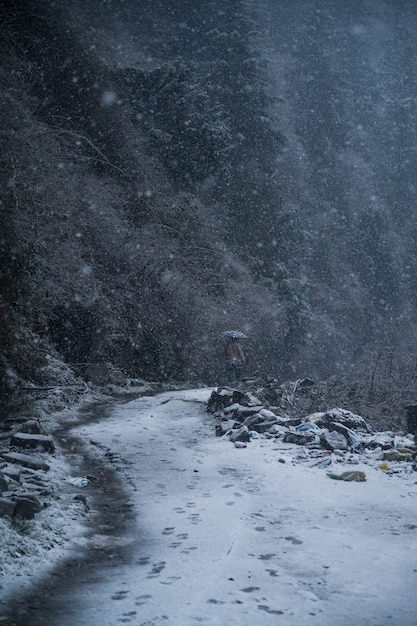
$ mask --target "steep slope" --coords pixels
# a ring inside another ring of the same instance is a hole
[[[232,180],[237,190],[239,178],[223,171],[226,155],[234,150],[227,114],[220,101],[213,105],[209,88],[199,83],[199,71],[187,66],[188,58],[155,59],[150,67],[111,64],[101,57],[98,42],[87,45],[89,31],[96,32],[91,22],[78,29],[85,16],[82,6],[44,2],[35,7],[24,0],[7,9],[2,34],[5,41],[3,64],[6,83],[2,93],[4,150],[2,154],[1,174],[4,184],[2,210],[9,223],[2,237],[2,252],[11,283],[20,280],[18,290],[3,289],[2,298],[3,333],[10,339],[3,353],[3,371],[41,384],[44,372],[40,366],[52,349],[79,372],[88,363],[111,361],[131,375],[213,381],[223,374],[223,349],[218,337],[221,330],[237,324],[259,341],[267,325],[274,340],[268,345],[260,340],[252,354],[253,367],[271,362],[272,352],[284,335],[285,307],[278,302],[277,289],[257,262],[258,237],[241,227],[239,247],[233,236],[240,215],[231,210],[233,195],[227,201],[219,197]],[[111,28],[111,6],[99,4],[95,23]],[[16,266],[16,244],[18,240],[22,261]],[[30,364],[15,354],[31,352]],[[253,108],[259,113],[262,103],[253,102]],[[241,250],[246,230],[246,252]]]
[[[223,348],[218,336],[222,329],[237,326],[249,334],[249,368],[266,370],[276,376],[326,375],[347,370],[367,353],[385,344],[405,357],[416,336],[413,323],[416,307],[413,196],[413,85],[416,10],[411,3],[343,2],[299,0],[282,6],[268,0],[206,3],[197,9],[194,2],[102,2],[21,0],[2,4],[2,156],[1,316],[2,350],[0,373],[4,393],[16,376],[39,384],[45,381],[48,355],[54,353],[81,374],[88,363],[111,362],[133,376],[213,382],[223,379]]]

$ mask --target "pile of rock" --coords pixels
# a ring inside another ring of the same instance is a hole
[[[47,462],[39,457],[39,452],[53,454],[55,450],[54,442],[51,437],[41,432],[40,423],[36,420],[6,419],[3,423],[3,431],[0,435],[0,517],[7,517],[19,519],[31,519],[46,506],[40,498],[50,494],[46,478],[46,474],[50,468]]]
[[[324,411],[302,415],[301,411],[289,413],[280,403],[271,406],[266,399],[266,393],[256,395],[242,386],[238,388],[224,387],[213,391],[208,402],[207,409],[216,419],[216,435],[226,437],[238,447],[245,447],[251,439],[262,437],[279,440],[284,444],[295,444],[313,451],[319,450],[330,453],[336,452],[340,455],[346,453],[367,454],[372,452],[375,459],[383,461],[404,461],[411,462],[416,470],[417,447],[414,436],[408,433],[374,432],[364,418],[350,411],[340,408],[334,408]],[[275,400],[282,400],[282,395],[275,394]]]

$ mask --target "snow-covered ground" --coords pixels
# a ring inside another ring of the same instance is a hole
[[[68,517],[60,521],[63,543],[61,554],[55,547],[51,551],[60,558],[74,550],[111,541],[127,543],[131,556],[129,564],[111,566],[56,600],[62,611],[51,626],[113,626],[119,622],[140,626],[163,624],[186,626],[194,624],[258,626],[417,626],[417,522],[416,518],[417,474],[403,471],[390,475],[380,470],[375,459],[334,457],[330,468],[309,467],[301,447],[262,437],[252,440],[246,448],[237,448],[226,438],[214,437],[215,418],[205,411],[210,389],[167,392],[114,406],[114,412],[97,422],[76,426],[73,432],[87,441],[92,440],[91,453],[101,460],[109,448],[117,457],[116,465],[136,514],[136,527],[125,537],[110,537],[98,529],[91,537],[79,532],[84,514],[71,500]],[[15,560],[10,552],[3,566],[8,578],[7,591],[19,587],[19,572],[25,578],[25,562],[30,570],[32,558],[20,559],[19,571],[13,567]],[[348,469],[366,472],[366,483],[331,480],[328,471],[340,473]],[[94,497],[94,482],[81,491]],[[66,466],[56,467],[56,475],[68,473]],[[40,532],[49,537],[45,526]]]

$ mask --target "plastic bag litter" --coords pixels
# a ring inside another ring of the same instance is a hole
[[[383,471],[388,471],[390,468],[389,464],[387,462],[383,462],[378,466],[378,470],[379,469]]]
[[[328,473],[327,475],[331,478],[335,480],[349,481],[354,482],[366,482],[366,474],[361,471],[347,471],[340,474]]]
[[[383,456],[383,460],[388,461],[408,461],[411,457],[413,450],[403,449],[392,449],[390,450],[384,451]]]
[[[83,477],[74,477],[68,479],[68,482],[77,487],[82,488],[86,487],[89,483],[90,482],[87,478]]]
[[[311,422],[306,422],[297,426],[296,425],[296,430],[300,432],[312,431],[321,432],[322,429],[318,427],[315,423]]]

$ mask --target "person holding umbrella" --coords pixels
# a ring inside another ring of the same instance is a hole
[[[241,378],[243,365],[245,365],[246,361],[241,343],[240,343],[239,339],[247,337],[239,331],[225,331],[224,334],[229,340],[226,351],[227,354],[228,366],[229,383],[238,382]]]

